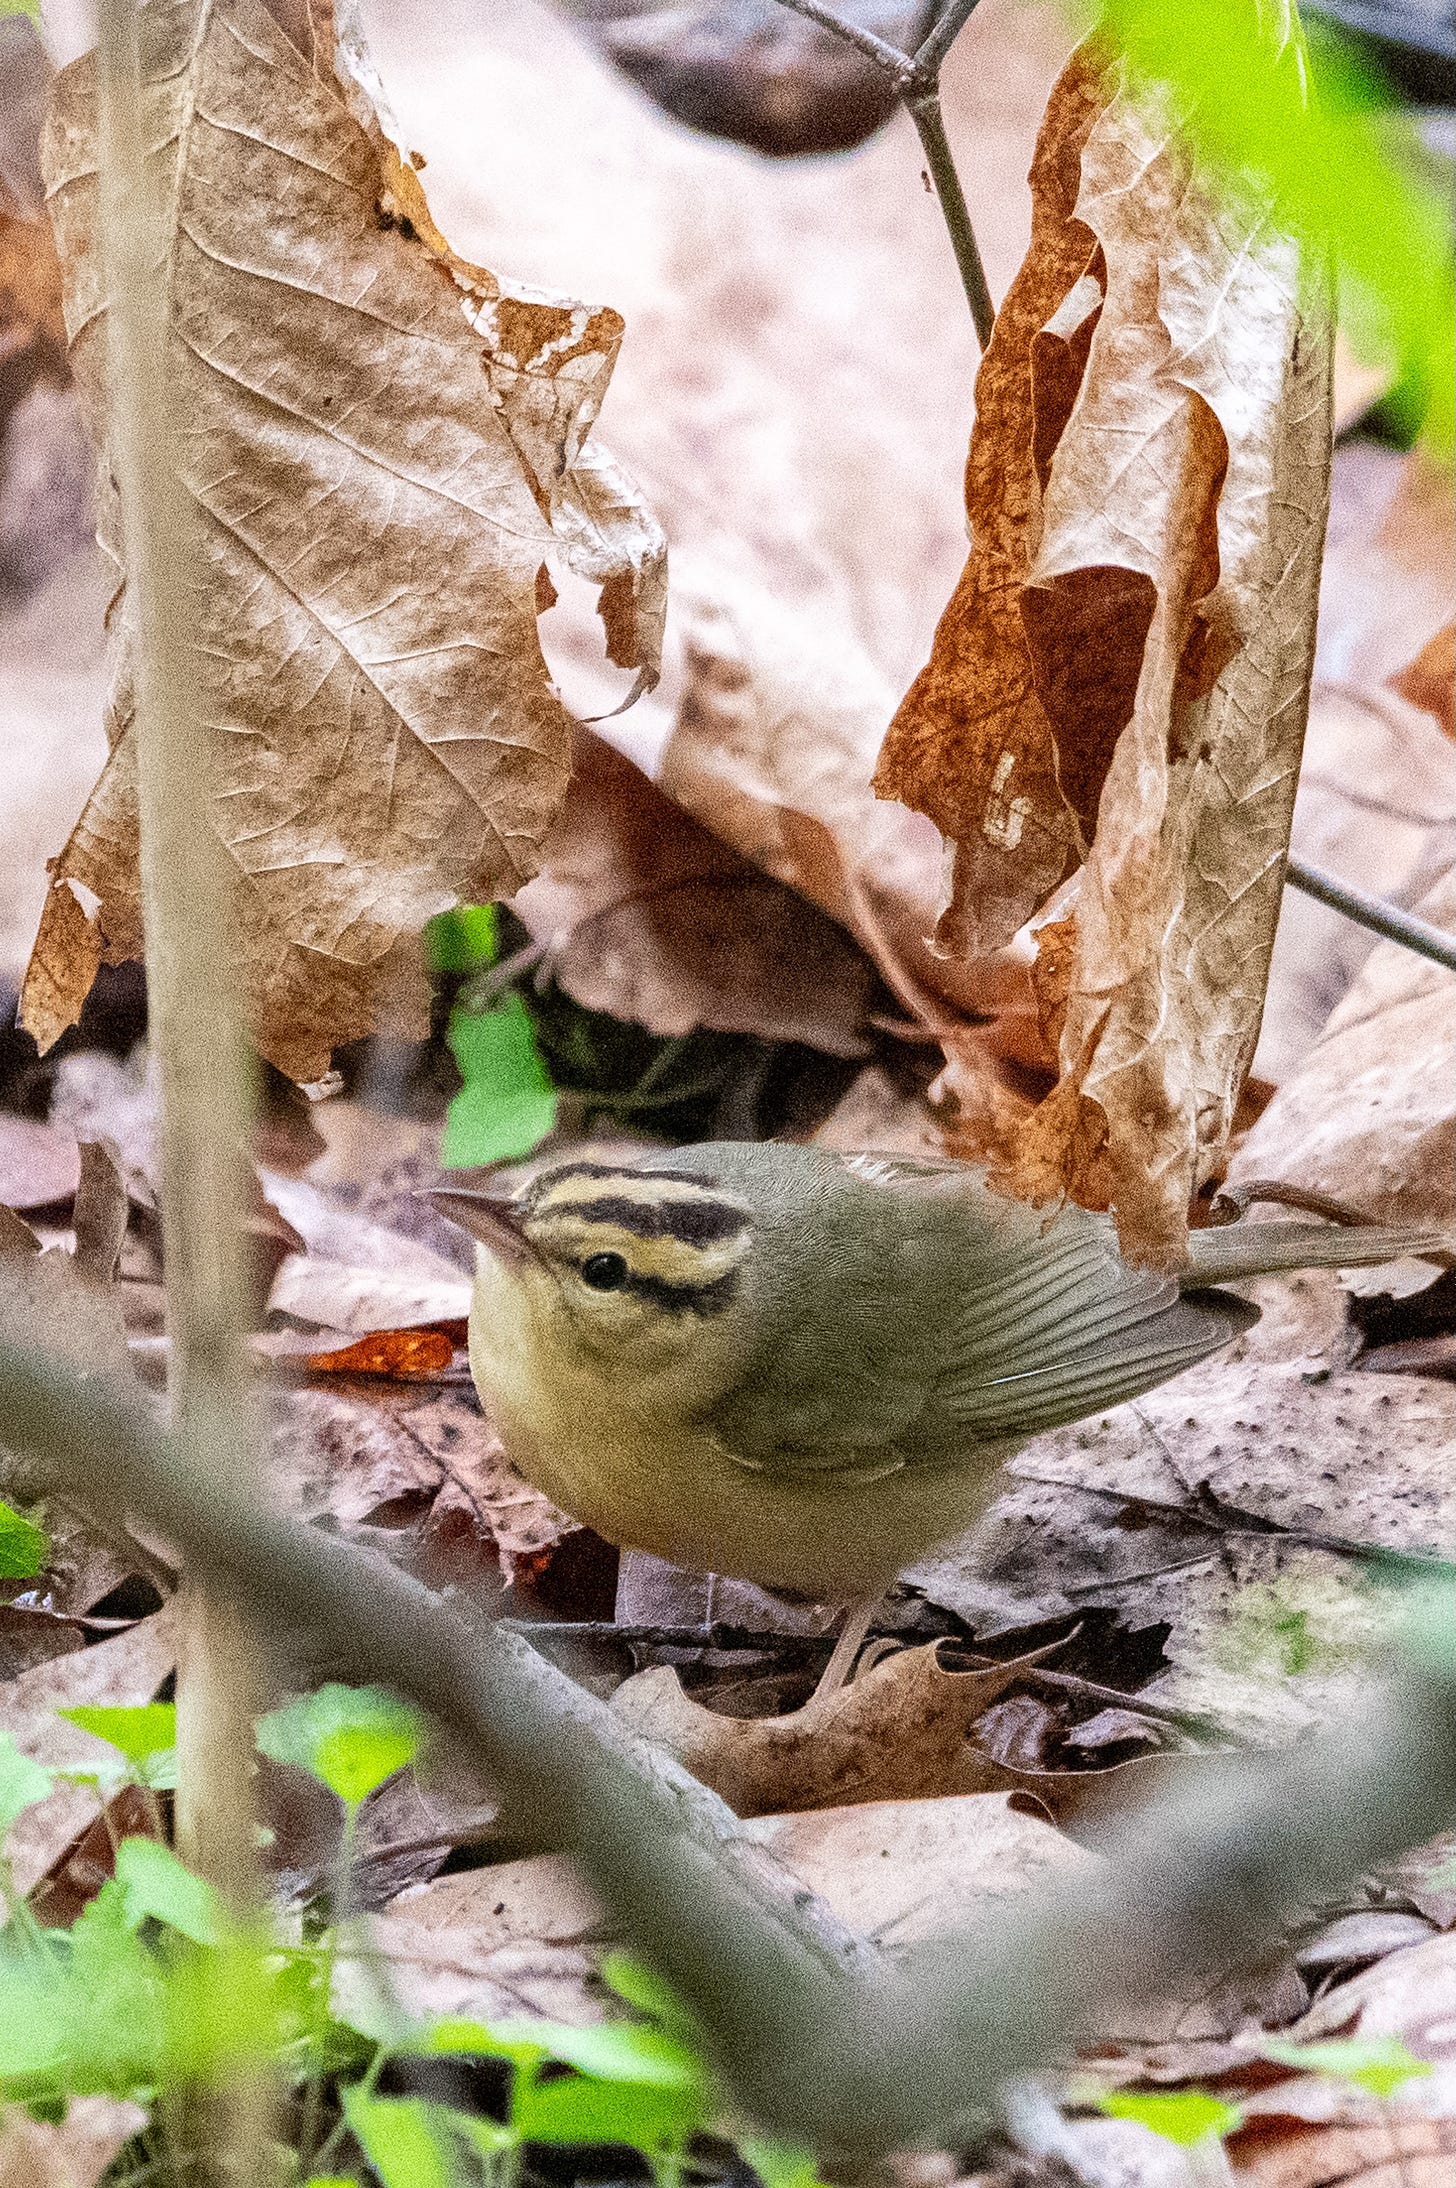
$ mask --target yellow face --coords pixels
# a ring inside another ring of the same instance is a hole
[[[617,1394],[638,1401],[706,1402],[722,1384],[725,1371],[743,1353],[754,1231],[747,1207],[715,1185],[672,1171],[642,1172],[580,1162],[543,1174],[511,1204],[477,1201],[475,1222],[461,1195],[462,1214],[496,1264],[488,1283],[498,1317],[514,1311],[528,1327],[538,1371],[588,1363],[601,1375],[624,1379]],[[457,1197],[441,1193],[442,1206]]]

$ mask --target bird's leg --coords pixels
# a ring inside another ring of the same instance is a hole
[[[884,1600],[884,1589],[851,1602],[825,1669],[812,1695],[797,1714],[801,1719],[822,1712],[827,1704],[850,1679],[869,1626]]]

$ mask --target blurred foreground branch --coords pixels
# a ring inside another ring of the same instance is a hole
[[[628,1735],[608,1706],[585,1693],[512,1634],[473,1624],[413,1579],[357,1548],[256,1508],[234,1485],[205,1482],[176,1438],[164,1438],[139,1407],[13,1346],[0,1347],[0,1414],[6,1441],[56,1483],[113,1513],[135,1513],[176,1542],[194,1572],[276,1626],[283,1609],[346,1659],[355,1676],[389,1682],[460,1733],[498,1781],[578,1854],[619,1923],[698,2014],[740,2103],[767,2126],[829,2150],[883,2153],[993,2107],[1009,2079],[1045,2064],[1137,2002],[1161,1996],[1277,1936],[1294,1908],[1324,1898],[1382,1859],[1431,1837],[1456,1816],[1456,1647],[1448,1624],[1375,1694],[1364,1716],[1284,1757],[1233,1764],[1131,1822],[1093,1877],[997,1913],[966,1934],[890,1966],[739,1837],[730,1811],[685,1773]]]

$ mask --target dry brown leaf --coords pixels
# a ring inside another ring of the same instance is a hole
[[[1330,348],[1325,307],[1262,205],[1214,197],[1168,117],[1095,68],[1082,47],[1054,91],[1034,168],[1037,235],[982,369],[968,480],[973,555],[928,667],[892,724],[876,785],[932,811],[958,850],[941,942],[963,956],[1004,944],[1086,848],[1074,893],[1061,898],[1038,998],[1059,1045],[1060,1084],[1020,1130],[1006,1182],[1025,1197],[1112,1198],[1125,1252],[1167,1266],[1181,1258],[1189,1199],[1221,1154],[1257,1035],[1304,727],[1328,486]]]
[[[455,1350],[454,1340],[440,1329],[428,1328],[378,1330],[348,1346],[329,1351],[315,1351],[305,1354],[306,1366],[313,1372],[328,1374],[360,1374],[406,1380],[432,1380],[451,1365]]]
[[[643,1025],[658,1035],[680,1035],[700,1026],[806,1043],[831,1054],[853,1057],[867,1053],[866,1025],[880,993],[872,965],[841,927],[801,896],[741,857],[662,794],[638,768],[598,737],[581,733],[571,788],[546,845],[542,873],[519,894],[512,907],[534,938],[547,946],[549,972],[579,1003]]]
[[[1052,89],[1031,170],[1033,225],[1030,251],[998,312],[995,333],[977,377],[976,420],[966,473],[966,503],[975,549],[937,632],[932,658],[908,693],[886,737],[875,779],[877,791],[926,813],[955,848],[954,910],[942,924],[941,943],[960,957],[982,956],[1006,943],[1067,871],[1077,838],[1058,779],[1058,753],[1021,619],[1021,599],[1036,552],[1045,471],[1077,394],[1103,301],[1103,286],[1087,270],[1098,240],[1077,214],[1083,147],[1109,96],[1097,68],[1079,51]],[[1114,737],[1125,716],[1098,725]]]
[[[1354,1544],[1447,1555],[1456,1530],[1450,1451],[1456,1438],[1456,1389],[1444,1381],[1346,1372],[1339,1351],[1310,1345],[1281,1362],[1233,1357],[1205,1363],[1134,1403],[1033,1440],[1013,1462],[1010,1487],[975,1530],[915,1566],[907,1578],[988,1635],[1010,1625],[1108,1606],[1137,1628],[1167,1622],[1166,1670],[1143,1691],[1157,1705],[1206,1714],[1246,1745],[1283,1746],[1351,1708],[1386,1633],[1390,1600],[1370,1578],[1367,1564],[1251,1527],[1321,1531]],[[1197,1510],[1198,1485],[1205,1483],[1226,1506],[1250,1517],[1246,1528],[1209,1526]]]
[[[0,30],[0,262],[0,436],[4,435],[11,411],[40,375],[62,383],[68,377],[60,265],[44,213],[35,149],[52,69],[34,24],[8,18]]]
[[[1394,943],[1376,947],[1297,1072],[1283,1085],[1240,1145],[1228,1171],[1230,1183],[1273,1177],[1352,1202],[1376,1221],[1456,1225],[1456,975]],[[1456,872],[1455,868],[1415,907],[1423,920],[1456,933]]]
[[[1426,643],[1413,661],[1387,679],[1390,688],[1435,716],[1448,737],[1456,739],[1456,624],[1448,623]]]
[[[967,1743],[973,1722],[1035,1657],[953,1671],[942,1668],[939,1643],[898,1652],[839,1691],[821,1711],[770,1718],[733,1718],[705,1708],[685,1693],[675,1671],[662,1667],[636,1674],[617,1689],[611,1705],[636,1733],[673,1753],[700,1781],[712,1787],[742,1816],[890,1799],[999,1790],[1009,1782],[1000,1764]]]
[[[1296,2044],[1357,2037],[1399,2039],[1413,2058],[1428,2062],[1435,2071],[1408,2080],[1387,2099],[1378,2099],[1350,2082],[1314,2075],[1294,2075],[1240,2096],[1245,2124],[1228,2141],[1238,2180],[1254,2188],[1325,2188],[1336,2181],[1348,2188],[1446,2188],[1456,2156],[1456,2019],[1456,1940],[1443,1935],[1383,1957],[1374,1967],[1326,1992],[1301,2018],[1279,2033]]]
[[[665,565],[660,535],[608,457],[586,442],[623,334],[619,315],[516,289],[452,254],[431,219],[416,172],[395,148],[349,0],[310,60],[287,39],[261,0],[223,0],[149,13],[145,109],[168,197],[170,376],[187,430],[178,447],[210,575],[196,647],[199,713],[217,723],[215,822],[239,872],[240,977],[257,1046],[296,1079],[318,1079],[335,1043],[367,1031],[408,969],[411,938],[434,911],[510,891],[531,873],[569,771],[569,723],[547,677],[536,635],[537,571],[553,555],[599,584],[609,658],[654,678]],[[25,995],[26,1021],[44,1047],[76,1016],[97,960],[140,951],[130,670],[123,658],[112,698],[109,764],[59,860]],[[73,358],[99,442],[105,443],[105,293],[95,230],[94,69],[87,59],[62,73],[47,138],[48,185],[66,275]],[[78,930],[72,882],[96,894],[100,907]],[[122,562],[114,501],[106,504],[102,537]],[[261,196],[279,216],[258,224]]]
[[[1004,1792],[931,1800],[886,1801],[800,1814],[765,1815],[745,1824],[742,1836],[825,1901],[846,1924],[894,1951],[963,1928],[979,1907],[1067,1874],[1088,1871],[1096,1860],[1038,1817],[1022,1812]],[[602,1953],[616,1941],[600,1904],[569,1857],[552,1853],[455,1875],[403,1892],[369,1924],[371,1943],[388,1956],[391,1978],[403,2005],[413,2013],[479,2015],[526,2011],[578,2022],[600,2020],[609,1995],[596,1976]]]
[[[133,1706],[149,1702],[174,1665],[175,1639],[170,1612],[160,1611],[113,1638],[38,1666],[7,1683],[0,1693],[0,1718],[22,1752],[51,1769],[95,1770],[103,1752],[96,1739],[57,1715],[58,1710],[79,1705]],[[61,1784],[43,1800],[25,1811],[10,1832],[6,1847],[18,1892],[27,1893],[98,1813],[101,1803],[89,1787]]]
[[[310,1521],[328,1513],[346,1529],[383,1522],[417,1525],[426,1538],[449,1518],[463,1517],[484,1549],[486,1566],[510,1581],[516,1562],[547,1551],[575,1526],[508,1468],[496,1432],[465,1389],[447,1389],[426,1400],[381,1378],[377,1383],[286,1389],[274,1393],[270,1440],[270,1477],[280,1504]]]
[[[807,897],[855,935],[904,1005],[931,1024],[962,1030],[968,1017],[994,1019],[999,1046],[1034,1061],[1043,1055],[1024,957],[965,966],[936,955],[925,940],[940,888],[941,851],[936,834],[922,816],[876,800],[868,784],[874,756],[893,702],[890,688],[846,627],[816,613],[791,613],[762,586],[728,566],[702,559],[675,570],[675,615],[684,657],[682,696],[656,775],[663,791],[755,865]]]
[[[377,1330],[422,1327],[455,1321],[469,1314],[472,1281],[465,1271],[418,1241],[337,1204],[309,1181],[266,1173],[264,1181],[269,1199],[280,1215],[305,1240],[306,1252],[289,1255],[278,1268],[268,1300],[270,1309],[328,1329],[360,1337]]]

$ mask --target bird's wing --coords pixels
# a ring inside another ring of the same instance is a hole
[[[725,1446],[746,1464],[775,1471],[853,1473],[956,1461],[983,1445],[1014,1444],[1047,1427],[1074,1421],[1153,1387],[1219,1348],[1258,1316],[1232,1297],[1180,1298],[1177,1278],[1134,1269],[1122,1261],[1108,1220],[1071,1207],[1051,1219],[990,1193],[981,1174],[930,1158],[867,1155],[848,1158],[851,1173],[870,1190],[846,1212],[840,1232],[819,1236],[817,1262],[770,1321],[777,1334],[716,1411],[712,1426]]]

